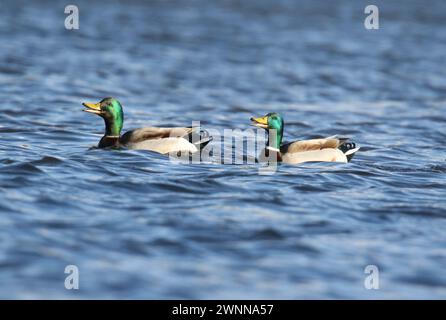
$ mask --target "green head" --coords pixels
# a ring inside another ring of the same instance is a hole
[[[109,97],[104,99],[97,103],[82,103],[88,109],[84,109],[85,112],[96,114],[100,116],[104,119],[106,129],[105,136],[114,137],[119,137],[123,126],[124,119],[124,115],[122,107],[119,101],[113,98]]]
[[[280,114],[276,113],[268,113],[268,114],[262,117],[256,118],[252,117],[251,120],[253,125],[264,129],[268,131],[272,129],[276,130],[276,140],[273,146],[273,147],[278,148],[280,147],[282,140],[283,137],[284,123],[283,119]]]

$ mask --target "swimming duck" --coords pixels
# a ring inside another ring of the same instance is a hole
[[[346,163],[350,161],[354,154],[360,149],[352,142],[348,142],[348,138],[338,138],[335,136],[319,139],[303,140],[282,144],[283,133],[284,129],[284,119],[277,113],[268,113],[267,115],[257,118],[251,117],[252,124],[268,131],[272,129],[276,130],[275,140],[269,141],[269,134],[266,150],[260,155],[271,156],[270,152],[277,155],[277,161],[295,164],[306,162],[341,162]],[[261,158],[260,161],[266,161]]]
[[[127,132],[121,136],[121,132],[124,121],[124,115],[122,105],[118,100],[111,97],[107,97],[97,103],[82,103],[87,108],[82,111],[98,115],[104,119],[105,125],[105,132],[98,145],[98,148],[121,147],[154,151],[162,154],[166,154],[172,152],[188,152],[192,153],[196,152],[209,143],[212,139],[206,131],[202,130],[197,133],[198,128],[184,127],[165,128],[153,127],[146,127],[133,130]],[[195,142],[191,142],[195,134],[199,141]]]

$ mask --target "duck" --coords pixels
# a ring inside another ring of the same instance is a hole
[[[308,162],[338,162],[345,163],[349,162],[360,148],[356,146],[356,143],[349,141],[349,138],[339,138],[335,136],[320,139],[302,140],[293,141],[288,143],[282,143],[284,128],[284,122],[283,118],[279,113],[269,113],[262,117],[251,117],[252,125],[264,129],[268,132],[268,140],[266,146],[258,160],[259,162],[263,162],[267,161],[266,157],[276,156],[276,161],[293,164],[298,164]],[[270,130],[276,131],[270,133]]]
[[[199,127],[148,127],[140,128],[129,131],[122,135],[121,134],[124,122],[124,114],[122,105],[118,100],[112,97],[107,97],[96,103],[91,103],[85,102],[81,104],[86,107],[83,111],[100,116],[105,121],[105,131],[103,136],[99,142],[98,148],[122,148],[153,151],[162,154],[168,154],[174,152],[180,153],[185,152],[194,153],[200,150],[209,143],[212,139],[205,130],[200,130]]]

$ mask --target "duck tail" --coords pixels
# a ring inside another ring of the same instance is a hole
[[[354,154],[361,148],[356,146],[356,143],[352,142],[348,142],[347,143],[348,139],[341,139],[343,140],[341,145],[338,147],[345,155],[346,156],[348,161],[351,161],[354,155]]]
[[[196,146],[200,150],[213,140],[212,136],[209,135],[208,131],[202,129],[198,132],[194,131],[189,134],[189,141]]]

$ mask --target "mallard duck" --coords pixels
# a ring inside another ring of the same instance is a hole
[[[319,139],[303,140],[282,144],[284,128],[284,119],[277,113],[268,113],[267,115],[257,118],[251,117],[252,124],[268,131],[272,129],[276,130],[275,140],[269,142],[269,136],[267,146],[262,154],[263,156],[270,157],[271,153],[276,154],[278,161],[295,164],[306,162],[341,162],[346,163],[350,161],[355,153],[359,148],[352,142],[348,142],[348,138],[339,138],[335,136]],[[266,161],[261,158],[260,161]]]
[[[213,139],[203,130],[197,133],[198,128],[184,127],[167,128],[149,127],[140,128],[127,132],[121,136],[121,132],[124,121],[124,115],[121,103],[116,99],[108,97],[97,103],[82,103],[87,108],[82,111],[98,115],[104,119],[105,123],[105,132],[98,145],[98,148],[123,147],[131,149],[138,149],[154,151],[163,154],[174,152],[188,152],[192,153],[196,152],[202,148]],[[197,142],[191,142],[194,135],[199,138]]]

